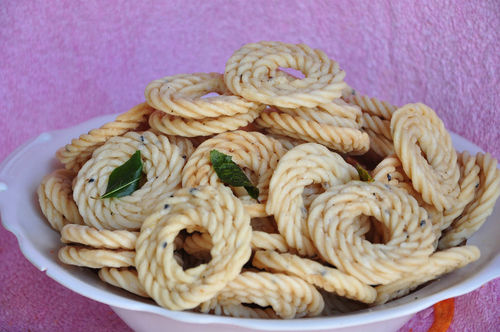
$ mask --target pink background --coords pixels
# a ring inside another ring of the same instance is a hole
[[[142,1],[139,5],[134,1],[71,2],[27,1],[2,1],[0,8],[0,161],[20,144],[44,131],[70,126],[97,115],[124,111],[143,100],[143,89],[151,80],[176,73],[223,71],[226,59],[244,43],[267,40],[302,43],[321,49],[338,61],[347,74],[346,81],[361,92],[398,104],[421,101],[435,109],[449,128],[500,158],[500,3],[496,1],[333,1]],[[0,331],[28,330],[123,331],[127,327],[108,307],[77,295],[52,281],[23,258],[13,236],[0,226]],[[456,315],[451,331],[492,331],[500,325],[500,280],[498,279],[474,292],[457,299]],[[432,321],[432,309],[427,309],[415,316],[402,330],[426,331]]]

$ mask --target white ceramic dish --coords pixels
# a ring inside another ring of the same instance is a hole
[[[60,246],[58,233],[52,230],[43,219],[36,198],[36,189],[43,176],[59,166],[54,157],[55,151],[75,137],[115,118],[114,114],[90,120],[71,128],[45,133],[20,147],[9,156],[0,166],[0,211],[3,225],[17,237],[21,250],[27,259],[39,269],[61,284],[82,295],[111,306],[124,321],[136,330],[152,331],[169,330],[199,330],[202,323],[204,331],[247,330],[278,330],[283,331],[318,330],[327,329],[335,332],[370,329],[371,332],[395,330],[402,325],[415,313],[432,305],[441,300],[469,292],[500,275],[500,242],[497,237],[500,233],[500,203],[497,203],[493,214],[481,230],[468,241],[481,249],[481,259],[462,269],[454,272],[405,297],[378,307],[340,316],[291,320],[275,320],[241,319],[185,312],[174,312],[160,307],[149,301],[107,285],[99,280],[95,273],[87,269],[63,265],[57,261],[57,251]],[[459,136],[452,134],[454,145],[458,150],[481,151],[478,147]]]

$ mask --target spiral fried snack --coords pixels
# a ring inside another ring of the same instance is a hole
[[[283,273],[296,276],[316,286],[324,289],[329,292],[334,292],[341,296],[367,303],[371,303],[375,300],[377,293],[373,287],[361,282],[357,279],[336,269],[328,267],[309,259],[302,258],[296,255],[285,253],[281,254],[273,251],[257,251],[251,263],[258,268],[267,270],[276,273]]]
[[[170,135],[177,135],[187,137],[207,136],[234,130],[247,125],[256,119],[264,108],[264,106],[259,106],[252,109],[246,113],[238,114],[231,116],[221,116],[213,118],[193,119],[188,119],[169,115],[161,111],[156,111],[149,117],[149,125],[156,130],[162,133]]]
[[[265,203],[267,203],[269,182],[278,161],[286,151],[280,142],[257,132],[236,131],[220,134],[202,143],[188,160],[182,172],[182,187],[192,187],[200,185],[219,185],[221,181],[215,172],[210,161],[210,151],[214,149],[220,152],[231,156],[234,162],[242,168],[246,168],[255,173],[255,179],[250,175],[250,179],[259,190],[259,203],[257,202],[246,193],[239,195],[251,217],[261,217],[266,216],[265,209]]]
[[[79,225],[67,224],[61,230],[61,242],[66,243],[76,243],[86,245],[95,248],[118,249],[125,249],[134,250],[138,232],[132,232],[125,230],[101,230],[84,225]]]
[[[451,138],[441,121],[432,109],[421,103],[405,105],[393,113],[391,121],[391,131],[394,143],[394,149],[402,163],[405,172],[412,181],[412,185],[426,203],[434,205],[438,211],[451,208],[456,201],[459,191],[458,181],[460,173],[457,163],[457,155],[452,145]]]
[[[461,215],[465,208],[474,198],[478,187],[477,185],[480,180],[479,175],[480,169],[479,165],[477,165],[475,156],[471,156],[467,151],[461,153],[457,153],[459,167],[460,169],[460,178],[459,182],[460,190],[457,201],[452,208],[443,211],[443,221],[440,228],[443,230],[447,229],[457,217]]]
[[[123,267],[134,266],[135,251],[123,250],[95,249],[76,246],[63,246],[58,252],[58,257],[60,261],[66,264],[92,268],[115,267]]]
[[[75,175],[72,171],[64,169],[58,169],[47,175],[43,178],[41,183],[38,188],[37,193],[38,199],[42,212],[47,219],[51,227],[59,232],[65,224],[82,224],[83,220],[78,211],[78,208],[72,196],[72,181]]]
[[[304,118],[277,111],[270,110],[261,113],[259,118],[255,121],[257,125],[272,133],[292,137],[298,139],[321,144],[339,152],[353,154],[362,154],[368,151],[370,142],[367,134],[357,129],[342,127],[337,127],[329,124],[310,121]]]
[[[184,118],[200,119],[234,115],[248,112],[252,109],[258,108],[258,103],[252,102],[231,94],[224,84],[223,75],[216,73],[196,73],[194,74],[183,74],[165,77],[161,79],[155,80],[148,84],[145,90],[146,99],[149,105],[156,109],[166,113]],[[216,93],[220,95],[205,98],[201,98],[208,93]]]
[[[129,292],[137,295],[143,297],[150,298],[140,283],[137,276],[137,271],[132,268],[116,268],[104,267],[98,270],[98,275],[101,280],[107,283],[116,287],[121,288]]]
[[[271,178],[269,186],[269,196],[266,207],[267,213],[274,215],[279,231],[286,240],[289,247],[297,249],[299,255],[314,256],[316,252],[314,245],[311,241],[306,224],[307,212],[303,200],[303,193],[305,187],[315,183],[320,184],[325,188],[345,183],[354,179],[358,179],[358,174],[354,167],[345,162],[342,157],[321,145],[313,143],[306,143],[298,146],[288,151],[280,160]]]
[[[389,284],[376,287],[377,293],[377,298],[374,304],[381,304],[396,298],[406,295],[420,285],[437,278],[452,271],[462,267],[476,260],[480,257],[480,252],[478,248],[474,246],[464,246],[460,247],[455,247],[442,251],[438,251],[432,254],[426,263],[413,272],[405,275],[400,279]]]
[[[57,151],[56,156],[67,168],[77,172],[87,160],[89,160],[94,150],[105,143],[109,138],[122,135],[130,131],[148,130],[148,121],[149,115],[155,110],[145,103],[141,103],[128,111],[120,115],[113,121],[105,124],[99,128],[91,130],[88,134],[82,134],[78,139],[73,139],[71,143],[62,148]]]
[[[384,101],[382,101],[376,98],[371,98],[367,96],[361,95],[354,93],[347,96],[343,96],[343,100],[344,99],[351,104],[359,106],[363,113],[378,117],[382,120],[390,121],[394,112],[399,108]]]
[[[277,316],[287,319],[309,316],[316,316],[320,314],[324,307],[324,303],[320,293],[311,285],[299,278],[282,274],[273,274],[265,272],[243,272],[233,280],[221,291],[212,299],[200,305],[200,312],[208,312],[212,310],[226,312],[239,313],[238,317],[251,317],[255,315],[247,312],[252,308],[247,308],[242,305],[244,303],[253,303],[263,307],[271,306]],[[232,310],[222,310],[217,307],[237,307]]]
[[[190,309],[211,298],[224,288],[226,284],[236,277],[249,258],[251,253],[250,243],[251,235],[250,217],[246,213],[240,200],[234,196],[229,188],[221,185],[215,187],[207,186],[198,188],[182,189],[176,192],[174,197],[166,199],[164,209],[149,216],[142,225],[140,235],[136,243],[136,258],[135,263],[140,281],[147,293],[160,305],[172,310]],[[185,270],[174,260],[174,241],[179,232],[184,229],[191,230],[199,230],[208,232],[212,238],[213,245],[210,252],[212,258],[209,263]]]
[[[337,99],[327,104],[322,104],[312,108],[303,107],[293,108],[287,108],[277,107],[277,110],[290,115],[300,117],[310,121],[327,124],[337,127],[342,127],[358,129],[360,128],[363,122],[361,109],[354,105],[349,105],[341,99]]]
[[[478,153],[476,156],[476,162],[480,169],[479,176],[479,183],[473,200],[464,209],[459,218],[454,221],[440,240],[439,245],[440,249],[448,248],[452,246],[456,246],[473,235],[486,220],[493,210],[496,202],[500,194],[500,171],[497,167],[497,160],[489,154]]]
[[[427,220],[427,214],[425,210],[419,207],[418,202],[404,190],[397,187],[390,187],[378,182],[369,183],[357,181],[352,181],[347,184],[334,187],[316,198],[309,209],[309,216],[307,220],[310,236],[321,256],[340,270],[350,274],[365,283],[373,285],[389,283],[398,279],[405,273],[410,272],[425,262],[433,251],[433,243],[435,239],[431,229],[432,225]],[[360,236],[356,235],[357,226],[351,221],[361,215],[372,216],[385,225],[391,235],[386,244],[373,244]]]
[[[251,246],[253,250],[260,250],[264,249],[269,250],[274,250],[280,252],[287,252],[289,249],[284,238],[279,234],[272,234],[260,231],[252,231]],[[190,255],[197,255],[209,252],[213,245],[210,235],[206,233],[196,233],[188,237],[187,237],[183,245],[183,249]]]
[[[321,51],[302,44],[295,45],[278,42],[262,42],[245,45],[234,53],[227,62],[224,77],[225,84],[231,92],[248,100],[254,101],[269,105],[292,108],[301,106],[312,107],[330,102],[342,95],[342,90],[347,86],[344,82],[345,73],[340,69],[338,64]],[[278,75],[279,67],[295,69],[304,72],[305,78],[291,81],[285,76]]]
[[[101,229],[125,229],[130,230],[139,229],[145,217],[151,213],[153,208],[163,197],[168,196],[179,187],[181,171],[185,163],[182,151],[175,145],[171,144],[166,136],[156,135],[151,132],[138,133],[131,132],[121,136],[112,138],[94,152],[93,156],[82,168],[78,174],[74,189],[73,196],[86,225]],[[141,153],[146,180],[142,187],[128,196],[117,198],[99,199],[105,192],[111,171],[126,162],[138,149]]]

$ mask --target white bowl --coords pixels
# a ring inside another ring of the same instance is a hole
[[[61,284],[86,297],[110,305],[123,320],[137,331],[184,330],[199,330],[202,324],[205,331],[247,330],[271,330],[280,331],[319,330],[326,329],[338,332],[364,328],[369,328],[372,332],[395,330],[403,325],[413,314],[430,306],[439,301],[464,294],[477,288],[500,275],[500,242],[497,237],[500,233],[500,203],[496,204],[493,214],[488,221],[468,242],[479,247],[481,251],[481,259],[440,279],[405,297],[389,303],[354,313],[331,317],[326,317],[284,320],[243,319],[186,312],[171,311],[155,305],[153,301],[138,297],[104,283],[89,269],[74,267],[62,264],[57,260],[57,252],[60,246],[59,234],[51,229],[45,221],[39,209],[36,194],[36,190],[43,176],[59,166],[54,156],[57,149],[79,135],[114,119],[116,115],[108,115],[90,120],[71,128],[45,133],[18,148],[0,166],[0,212],[4,226],[16,236],[21,250],[26,258],[39,269]],[[473,153],[480,151],[480,148],[456,134],[451,134],[454,144],[458,151],[467,150]]]

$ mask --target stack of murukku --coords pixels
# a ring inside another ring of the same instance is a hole
[[[444,125],[433,110],[422,104],[410,104],[400,107],[358,94],[344,82],[345,73],[324,52],[305,46],[270,41],[244,45],[227,60],[225,74],[210,73],[184,74],[156,79],[145,88],[146,100],[112,121],[73,140],[55,154],[64,167],[44,177],[37,191],[41,209],[52,228],[61,233],[60,262],[94,269],[103,281],[139,296],[151,298],[164,308],[249,318],[291,318],[338,314],[364,309],[405,295],[421,285],[479,259],[479,248],[465,243],[489,217],[500,193],[500,173],[496,160],[486,153],[456,152]],[[132,161],[138,152],[140,166],[133,181],[122,180],[115,185],[122,194],[108,197],[112,178],[133,168]],[[217,168],[213,158],[214,151],[225,158],[224,168]],[[290,74],[289,68],[303,73],[302,78]]]

